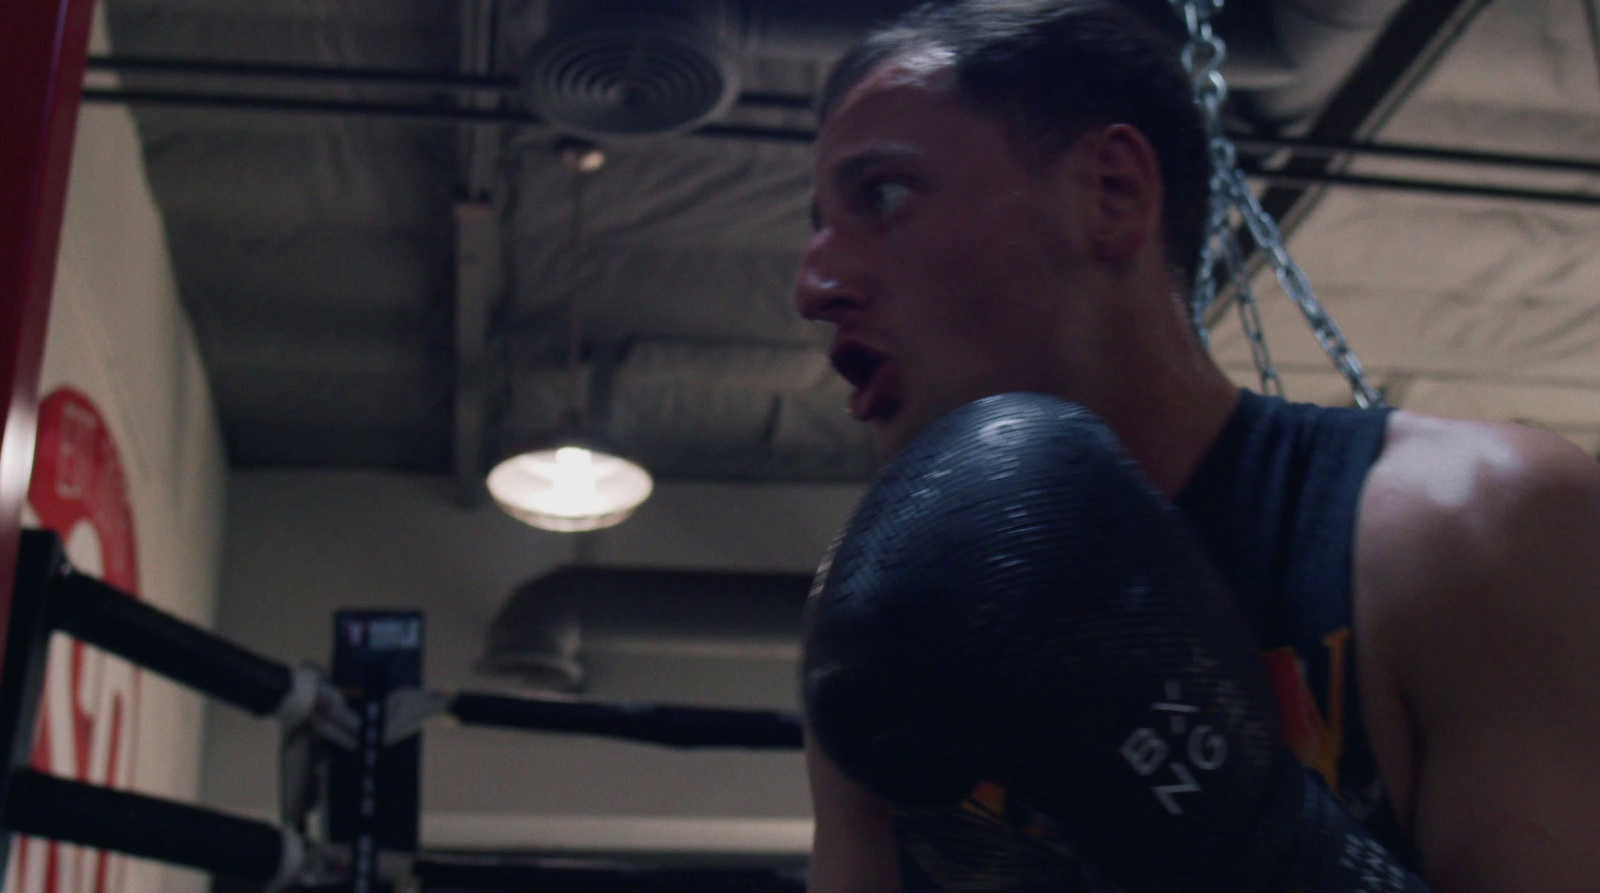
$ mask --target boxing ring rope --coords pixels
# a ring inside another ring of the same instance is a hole
[[[801,719],[791,712],[585,701],[561,696],[518,696],[477,692],[442,693],[401,686],[381,695],[382,710],[358,711],[341,690],[312,668],[291,666],[257,654],[72,569],[55,533],[24,531],[0,711],[13,724],[0,813],[2,832],[54,839],[195,868],[227,876],[267,882],[267,890],[345,882],[356,862],[350,844],[314,842],[295,829],[192,805],[57,777],[27,767],[50,633],[61,631],[216,699],[283,725],[286,736],[310,734],[326,749],[375,753],[416,736],[427,719],[446,714],[465,724],[541,732],[594,735],[677,748],[799,749],[802,745]],[[804,881],[778,870],[725,868],[643,868],[611,862],[449,856],[383,851],[368,854],[373,877],[404,877],[454,888],[610,891],[802,891]]]
[[[539,891],[543,893],[733,893],[805,893],[804,879],[782,871],[744,868],[698,869],[668,868],[643,868],[612,861],[502,857],[490,858],[437,856],[418,860],[413,867],[414,876],[425,885],[454,890],[465,889],[484,891]]]
[[[197,691],[262,717],[282,713],[291,717],[309,698],[306,686],[315,684],[315,674],[263,658],[148,605],[94,578],[68,569],[60,575],[50,595],[53,626],[61,632],[103,649]]]
[[[54,839],[197,868],[221,874],[267,881],[275,880],[298,868],[306,847],[296,834],[269,824],[144,795],[87,784],[24,768],[12,771],[3,815],[5,828],[9,832]]]
[[[775,711],[755,711],[642,704],[609,704],[550,698],[523,697],[464,692],[451,697],[444,711],[463,723],[533,731],[580,733],[681,748],[799,749],[802,745],[801,719],[798,714]]]
[[[256,715],[277,715],[287,723],[307,723],[318,705],[334,707],[337,693],[328,688],[317,698],[318,681],[309,671],[298,671],[254,654],[71,569],[55,533],[23,531],[0,701],[8,745],[0,818],[5,832],[45,837],[272,883],[276,889],[302,873],[308,864],[309,846],[296,831],[199,807],[60,778],[27,767],[50,636],[55,630],[66,633]]]

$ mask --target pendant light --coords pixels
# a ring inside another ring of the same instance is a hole
[[[486,479],[489,491],[500,508],[519,520],[542,529],[561,532],[580,532],[606,528],[624,521],[653,492],[653,479],[643,467],[610,450],[589,428],[581,367],[582,337],[581,301],[577,274],[583,246],[582,194],[586,177],[602,167],[605,159],[598,147],[586,142],[568,139],[559,146],[561,158],[573,176],[572,224],[568,266],[571,289],[568,355],[571,401],[558,436],[499,462]]]

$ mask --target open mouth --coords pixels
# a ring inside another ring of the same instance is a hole
[[[886,359],[885,355],[854,342],[846,342],[835,347],[830,356],[831,363],[835,369],[853,388],[860,390],[868,385],[876,372]]]
[[[836,345],[830,353],[830,359],[834,368],[853,388],[849,403],[850,413],[860,421],[886,418],[893,413],[896,402],[895,395],[896,388],[891,377],[883,372],[889,359],[888,355],[853,341],[847,341]]]

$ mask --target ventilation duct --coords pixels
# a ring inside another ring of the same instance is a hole
[[[544,36],[532,49],[523,71],[523,86],[533,108],[558,128],[595,138],[661,134],[691,129],[718,118],[739,95],[739,60],[751,56],[827,61],[841,53],[873,25],[914,4],[903,0],[687,0],[553,0],[546,6]]]
[[[738,71],[725,47],[728,36],[721,3],[711,1],[675,3],[585,0],[550,5],[545,36],[534,48],[524,72],[524,87],[535,110],[563,130],[594,137],[635,136],[683,131],[719,117],[736,96],[739,88]]]
[[[648,655],[690,659],[762,660],[798,660],[802,613],[812,580],[808,574],[707,572],[697,571],[613,569],[568,566],[523,584],[514,591],[491,623],[485,654],[477,667],[481,672],[512,677],[529,687],[566,691],[580,690],[584,680],[583,658],[592,654]]]

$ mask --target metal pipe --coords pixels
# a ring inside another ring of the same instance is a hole
[[[82,101],[262,112],[283,112],[299,114],[320,114],[388,118],[424,123],[450,124],[495,123],[543,126],[546,122],[538,116],[523,112],[461,108],[441,105],[432,106],[413,103],[382,103],[362,101],[314,99],[253,95],[172,92],[168,91],[84,88]]]
[[[87,70],[162,76],[287,81],[445,92],[482,91],[512,93],[519,89],[519,82],[512,78],[439,72],[226,62],[206,60],[129,56],[93,56],[87,60]]]
[[[311,84],[368,87],[406,91],[469,93],[493,93],[513,97],[521,91],[518,79],[500,76],[400,70],[221,62],[205,60],[126,56],[98,56],[88,59],[87,70],[169,77],[237,79],[264,81],[294,81]],[[742,94],[737,101],[741,107],[790,111],[807,111],[814,107],[814,97],[757,91]],[[130,91],[183,95],[169,91]]]
[[[1488,153],[1432,146],[1374,143],[1335,142],[1249,136],[1234,136],[1233,140],[1239,149],[1250,152],[1269,152],[1287,150],[1300,155],[1319,157],[1334,157],[1348,154],[1442,163],[1524,168],[1563,172],[1600,175],[1600,161],[1561,157],[1537,156],[1514,153]]]
[[[83,101],[231,110],[376,117],[437,124],[492,123],[540,127],[548,124],[537,115],[518,111],[469,109],[396,103],[85,88]],[[1440,163],[1463,164],[1600,175],[1600,163],[1579,159],[1462,151],[1430,147],[1378,144],[1330,143],[1259,137],[1240,137],[1239,147],[1253,151],[1287,150],[1310,155],[1370,155]],[[1326,185],[1418,191],[1433,193],[1582,205],[1600,205],[1600,196],[1571,192],[1480,185],[1437,180],[1324,173],[1284,173],[1246,165],[1246,174],[1279,185]],[[804,144],[814,140],[815,132],[805,129],[765,128],[739,125],[709,125],[693,132],[695,136]]]
[[[1246,175],[1277,185],[1304,186],[1325,184],[1340,187],[1398,190],[1470,197],[1546,202],[1583,206],[1600,206],[1600,195],[1594,194],[1479,185],[1455,182],[1419,179],[1379,177],[1329,173],[1312,173],[1288,174],[1271,171],[1245,169]]]
[[[427,123],[452,124],[510,124],[528,126],[544,126],[548,123],[536,114],[515,110],[470,108],[412,103],[386,103],[361,100],[316,99],[275,96],[97,88],[87,87],[83,90],[82,101],[230,110],[383,117]],[[812,131],[733,127],[725,135],[785,142],[811,142],[815,135]],[[741,107],[793,110],[800,100],[791,96],[772,102],[770,95],[757,95],[751,102],[739,101]]]
[[[714,124],[704,126],[693,131],[691,135],[767,142],[790,143],[808,145],[815,142],[816,134],[814,130],[793,128],[770,128],[741,125]]]
[[[748,91],[741,94],[735,101],[739,107],[805,112],[814,111],[816,107],[816,98],[810,95],[795,95],[754,91]]]

